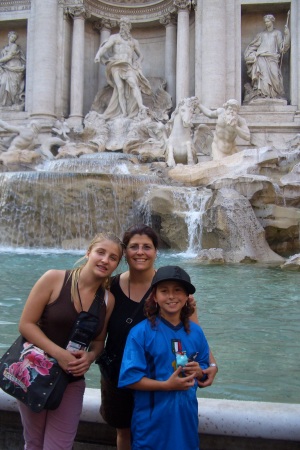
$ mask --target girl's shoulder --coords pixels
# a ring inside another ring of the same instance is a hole
[[[66,270],[51,269],[47,271],[42,275],[41,279],[45,280],[45,281],[53,283],[60,282],[65,279],[66,274]]]

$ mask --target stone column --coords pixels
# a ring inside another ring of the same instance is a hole
[[[111,29],[117,26],[117,22],[112,20],[106,19],[102,19],[102,20],[94,23],[94,29],[99,31],[100,33],[99,46],[101,46],[102,45],[104,41],[108,40],[111,34]],[[98,89],[99,91],[104,88],[107,84],[106,76],[105,71],[105,67],[100,61],[99,65],[98,84]]]
[[[300,123],[300,60],[300,32],[299,28],[300,14],[300,2],[297,0],[292,0],[291,5],[290,21],[289,26],[292,38],[291,47],[291,103],[293,106],[297,106],[297,112],[295,117],[296,123]]]
[[[32,12],[32,18],[31,27],[33,39],[32,50],[32,82],[31,86],[32,92],[31,100],[29,108],[30,117],[36,119],[51,119],[55,118],[56,73],[57,51],[57,0],[32,0],[31,4]]]
[[[176,73],[176,104],[178,104],[180,100],[184,98],[189,97],[189,15],[191,4],[191,0],[174,0],[174,4],[178,9],[177,39],[177,50]]]
[[[72,55],[71,56],[71,84],[70,107],[70,115],[67,123],[73,128],[82,126],[83,112],[83,100],[84,78],[84,39],[85,19],[90,16],[83,6],[79,6],[77,7],[68,7],[67,10],[70,15],[73,19]]]
[[[226,44],[226,28],[231,26],[232,17],[229,23],[226,13],[227,3],[233,0],[219,1],[221,0],[199,0],[197,6],[197,20],[201,20],[201,50],[197,57],[201,59],[201,86],[197,85],[197,95],[205,106],[212,108],[216,108],[222,106],[226,99]],[[199,53],[199,47],[195,50]]]
[[[202,50],[202,17],[201,10],[202,12],[201,4],[202,0],[197,0],[197,7],[195,10],[195,94],[201,101],[202,97],[201,87],[202,85],[202,60],[201,56]],[[200,2],[200,7],[198,6]]]
[[[167,83],[167,92],[171,95],[174,107],[176,103],[176,17],[170,14],[168,14],[161,19],[160,23],[164,25],[166,29],[165,52],[165,79]]]

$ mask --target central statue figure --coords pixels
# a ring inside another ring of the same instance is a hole
[[[131,24],[128,18],[124,17],[120,19],[120,32],[110,36],[108,40],[104,41],[101,45],[95,57],[95,63],[100,62],[106,65],[106,76],[108,84],[113,88],[113,93],[104,115],[105,119],[111,119],[120,116],[132,118],[138,115],[138,113],[146,108],[143,104],[142,96],[142,92],[149,95],[151,94],[151,87],[149,82],[142,73],[141,68],[142,56],[138,41],[131,36],[130,32],[131,28]]]

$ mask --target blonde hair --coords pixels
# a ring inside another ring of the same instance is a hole
[[[110,232],[100,232],[93,238],[88,247],[87,252],[90,252],[95,245],[104,240],[108,240],[116,243],[119,247],[120,252],[119,263],[123,254],[123,250],[124,246],[122,242],[114,233]],[[84,263],[75,268],[71,270],[68,279],[71,277],[72,281],[71,282],[71,297],[73,302],[77,294],[77,286],[79,279],[81,271],[87,262],[86,255],[75,262],[75,265],[79,264],[82,260]],[[110,285],[110,276],[104,279],[102,286],[106,289],[108,289]]]

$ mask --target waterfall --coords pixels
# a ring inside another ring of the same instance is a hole
[[[204,188],[202,189],[190,187],[185,187],[159,186],[151,185],[138,202],[139,211],[145,223],[156,228],[161,228],[162,234],[168,240],[173,239],[174,248],[183,249],[185,255],[189,257],[194,256],[202,249],[202,240],[203,216],[205,212],[207,202],[212,194],[211,190]],[[186,242],[183,241],[186,235]]]
[[[0,173],[0,246],[35,248],[85,248],[86,242],[102,229],[113,231],[120,237],[125,230],[135,222],[140,221],[137,205],[138,198],[142,195],[145,183],[149,182],[149,178],[140,176],[84,173],[44,172],[22,172],[18,173]]]
[[[189,257],[197,255],[202,248],[202,244],[203,216],[205,212],[205,208],[208,200],[211,196],[211,191],[204,189],[190,188],[179,191],[178,190],[173,192],[174,198],[176,205],[181,205],[184,215],[184,219],[187,227],[188,241],[187,249],[185,253]]]
[[[36,171],[47,172],[93,173],[118,174],[136,174],[136,163],[138,160],[137,156],[133,157],[129,155],[121,153],[114,153],[104,152],[106,153],[90,154],[83,155],[79,158],[70,158],[46,161],[36,167]]]
[[[190,255],[196,253],[201,249],[202,233],[202,218],[207,200],[211,194],[211,190],[167,185],[162,177],[148,164],[140,164],[137,156],[108,152],[80,157],[47,161],[37,166],[35,171],[0,173],[0,247],[43,249],[50,248],[72,250],[81,250],[100,230],[109,230],[121,237],[126,229],[136,222],[143,222],[153,227],[159,232],[165,225],[165,230],[171,230],[171,238],[167,233],[162,237],[167,247],[178,248]],[[154,194],[159,202],[165,202],[159,212],[151,200]],[[181,231],[180,235],[175,231],[179,222]],[[164,200],[161,195],[168,195]]]

